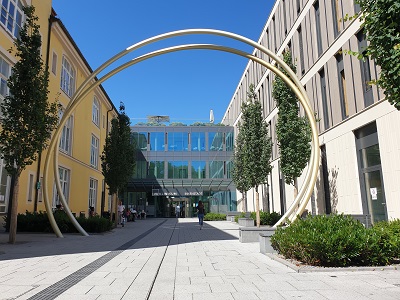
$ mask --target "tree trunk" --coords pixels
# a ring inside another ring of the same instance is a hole
[[[15,244],[16,240],[17,224],[18,204],[19,181],[19,175],[16,175],[13,190],[12,202],[12,206],[10,220],[9,239],[9,243],[11,244]]]
[[[118,225],[119,216],[118,215],[118,188],[115,195],[115,210],[114,208],[115,212],[114,210],[115,214],[115,218],[114,225],[116,228]]]
[[[110,202],[111,206],[109,212],[110,212],[110,216],[109,217],[111,222],[112,222],[113,210],[114,205],[113,204],[113,195],[111,195],[111,204]]]
[[[297,197],[298,193],[298,189],[297,178],[294,180],[294,199]]]
[[[242,210],[243,212],[247,212],[247,192],[242,192]]]
[[[259,229],[260,226],[260,218],[259,197],[258,189],[257,187],[255,188],[256,194],[256,224]]]

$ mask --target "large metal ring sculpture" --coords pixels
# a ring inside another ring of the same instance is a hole
[[[58,237],[63,237],[55,221],[49,201],[48,192],[48,173],[50,165],[50,161],[52,152],[54,156],[53,163],[53,169],[56,186],[61,202],[69,218],[79,232],[83,235],[88,236],[86,232],[79,224],[70,209],[63,194],[59,178],[58,161],[59,141],[62,129],[72,112],[83,99],[96,87],[106,80],[123,70],[142,61],[164,54],[183,50],[204,49],[221,51],[235,54],[249,59],[262,65],[270,70],[285,81],[285,82],[295,93],[304,109],[305,113],[310,125],[312,134],[312,140],[311,144],[312,148],[308,167],[305,178],[297,196],[287,211],[273,227],[277,226],[289,220],[291,221],[303,212],[312,194],[317,177],[320,157],[319,152],[318,133],[314,113],[311,107],[305,90],[294,72],[276,55],[272,51],[245,37],[232,33],[224,31],[209,29],[188,29],[163,34],[142,41],[127,48],[108,60],[92,73],[77,90],[68,105],[50,143],[44,166],[44,182],[43,186],[44,200],[48,217],[54,231]],[[144,46],[158,41],[177,36],[189,35],[191,34],[205,34],[221,36],[240,41],[249,45],[261,51],[274,60],[277,65],[277,67],[251,54],[236,49],[218,45],[206,44],[195,44],[181,45],[162,49],[145,54],[125,63],[114,69],[96,81],[95,77],[106,68],[119,59],[129,53]],[[284,75],[279,69],[278,66],[285,70],[289,76]]]

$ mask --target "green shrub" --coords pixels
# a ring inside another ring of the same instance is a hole
[[[33,213],[26,211],[26,214],[18,214],[17,219],[17,232],[53,232],[53,230],[48,219],[47,213],[41,211]],[[77,218],[78,223],[81,225],[84,230],[90,233],[98,233],[107,231],[111,230],[113,226],[112,222],[108,219],[96,216],[90,218],[82,217]],[[72,223],[69,219],[65,211],[60,210],[56,210],[53,214],[56,222],[59,228],[62,233],[74,233],[78,232]],[[7,222],[7,216],[3,219]]]
[[[260,225],[267,225],[271,226],[275,224],[279,220],[281,216],[279,213],[275,212],[270,213],[268,212],[260,211]],[[240,215],[236,216],[235,217],[235,222],[239,222],[238,221],[239,218],[243,218],[245,217],[245,213],[242,212]],[[256,212],[251,212],[249,217],[256,221]]]
[[[236,223],[238,223],[238,219],[240,218],[244,218],[245,217],[245,213],[243,212],[242,212],[238,215],[236,215],[234,219]]]
[[[392,232],[398,229],[399,225],[380,225],[367,229],[359,222],[348,216],[340,215],[322,216],[313,216],[309,215],[306,219],[297,219],[289,226],[285,228],[279,228],[271,239],[272,247],[287,258],[295,259],[310,265],[340,267],[349,266],[386,265],[391,263],[396,256],[396,248],[399,244],[393,236]]]
[[[226,214],[212,213],[208,213],[204,216],[204,220],[207,221],[213,221],[226,220]]]

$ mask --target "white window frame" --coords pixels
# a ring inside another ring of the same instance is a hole
[[[65,92],[65,94],[71,98],[74,93],[75,89],[75,81],[76,73],[72,65],[69,61],[64,55],[62,59],[61,77],[61,81],[60,85],[61,89]]]
[[[7,81],[11,73],[11,66],[6,60],[1,57],[0,58],[0,103],[3,102],[4,99],[9,92],[9,89],[7,85]],[[0,110],[0,112],[0,117],[2,114]]]
[[[96,136],[92,134],[91,139],[91,148],[90,161],[90,165],[95,168],[97,169],[98,168],[99,154],[99,140]]]
[[[60,181],[62,190],[63,193],[67,203],[69,202],[69,194],[70,178],[71,178],[70,174],[70,170],[59,166]],[[52,205],[53,209],[56,208],[56,205],[61,204],[59,198],[59,196],[57,190],[56,185],[54,182],[53,193],[53,198]]]
[[[97,198],[98,186],[98,180],[94,179],[95,178],[90,178],[89,183],[89,194],[88,198],[89,208],[91,207],[95,207],[93,208],[96,209]]]
[[[18,38],[20,30],[22,26],[24,20],[24,16],[22,8],[23,4],[21,0],[2,0],[0,4],[0,23],[2,27],[14,37]],[[6,2],[6,6],[4,6],[4,2]]]
[[[51,69],[53,74],[56,75],[57,73],[57,65],[58,57],[57,53],[53,51],[52,58],[52,67]]]
[[[71,154],[72,144],[72,138],[73,120],[73,116],[71,115],[68,119],[63,128],[61,134],[59,147],[60,151],[61,151],[70,155]],[[64,109],[60,109],[59,112],[59,121],[60,121],[64,113]]]
[[[98,97],[94,96],[92,107],[92,121],[95,125],[99,127],[100,113],[100,103],[97,98]]]

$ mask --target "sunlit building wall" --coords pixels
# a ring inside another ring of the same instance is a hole
[[[400,133],[396,129],[400,124],[400,113],[384,99],[383,91],[367,83],[377,78],[379,69],[372,60],[359,60],[355,57],[345,54],[346,50],[362,52],[367,43],[359,19],[346,20],[345,15],[353,15],[361,10],[355,1],[335,0],[277,0],[274,5],[261,32],[258,43],[268,48],[279,55],[285,50],[291,51],[294,62],[297,66],[297,74],[307,93],[318,120],[319,139],[321,154],[320,174],[308,209],[311,214],[340,213],[349,214],[367,223],[396,218],[400,218],[400,203],[397,198],[400,191]],[[279,152],[276,139],[277,108],[275,102],[271,95],[275,75],[258,64],[249,61],[227,108],[222,122],[236,127],[241,115],[240,108],[250,84],[255,84],[257,94],[263,106],[263,115],[270,128],[270,134],[274,142],[272,162],[273,169],[268,183],[260,187],[263,209],[284,213],[293,201],[293,187],[285,184],[279,163]],[[254,193],[250,190],[247,194],[247,210],[254,210]],[[266,60],[272,61],[257,49],[253,54]],[[299,186],[303,183],[300,177]]]
[[[108,192],[104,183],[104,177],[101,173],[101,164],[100,157],[112,118],[117,117],[117,112],[106,92],[102,87],[96,87],[75,110],[63,128],[60,140],[59,163],[60,180],[64,194],[73,213],[87,215],[91,206],[98,215],[102,210],[102,203],[105,211],[110,210]],[[42,38],[42,59],[48,64],[49,76],[49,101],[56,101],[61,104],[59,115],[61,117],[75,91],[93,71],[65,27],[52,8],[50,0],[23,1],[9,0],[2,3],[9,2],[6,12],[10,13],[10,2],[19,5],[34,5],[39,19],[40,31]],[[19,186],[19,192],[18,211],[22,213],[26,211],[33,211],[36,203],[38,211],[45,211],[42,189],[44,159],[47,153],[46,149],[42,154],[42,159],[40,168],[36,162],[22,173]],[[0,28],[1,90],[4,97],[8,91],[4,84],[16,59],[5,50],[12,46],[14,36],[2,21]],[[10,188],[10,179],[0,161],[0,213],[7,213]],[[53,209],[57,209],[60,204],[54,182],[54,178],[52,170],[49,175],[48,193]]]

